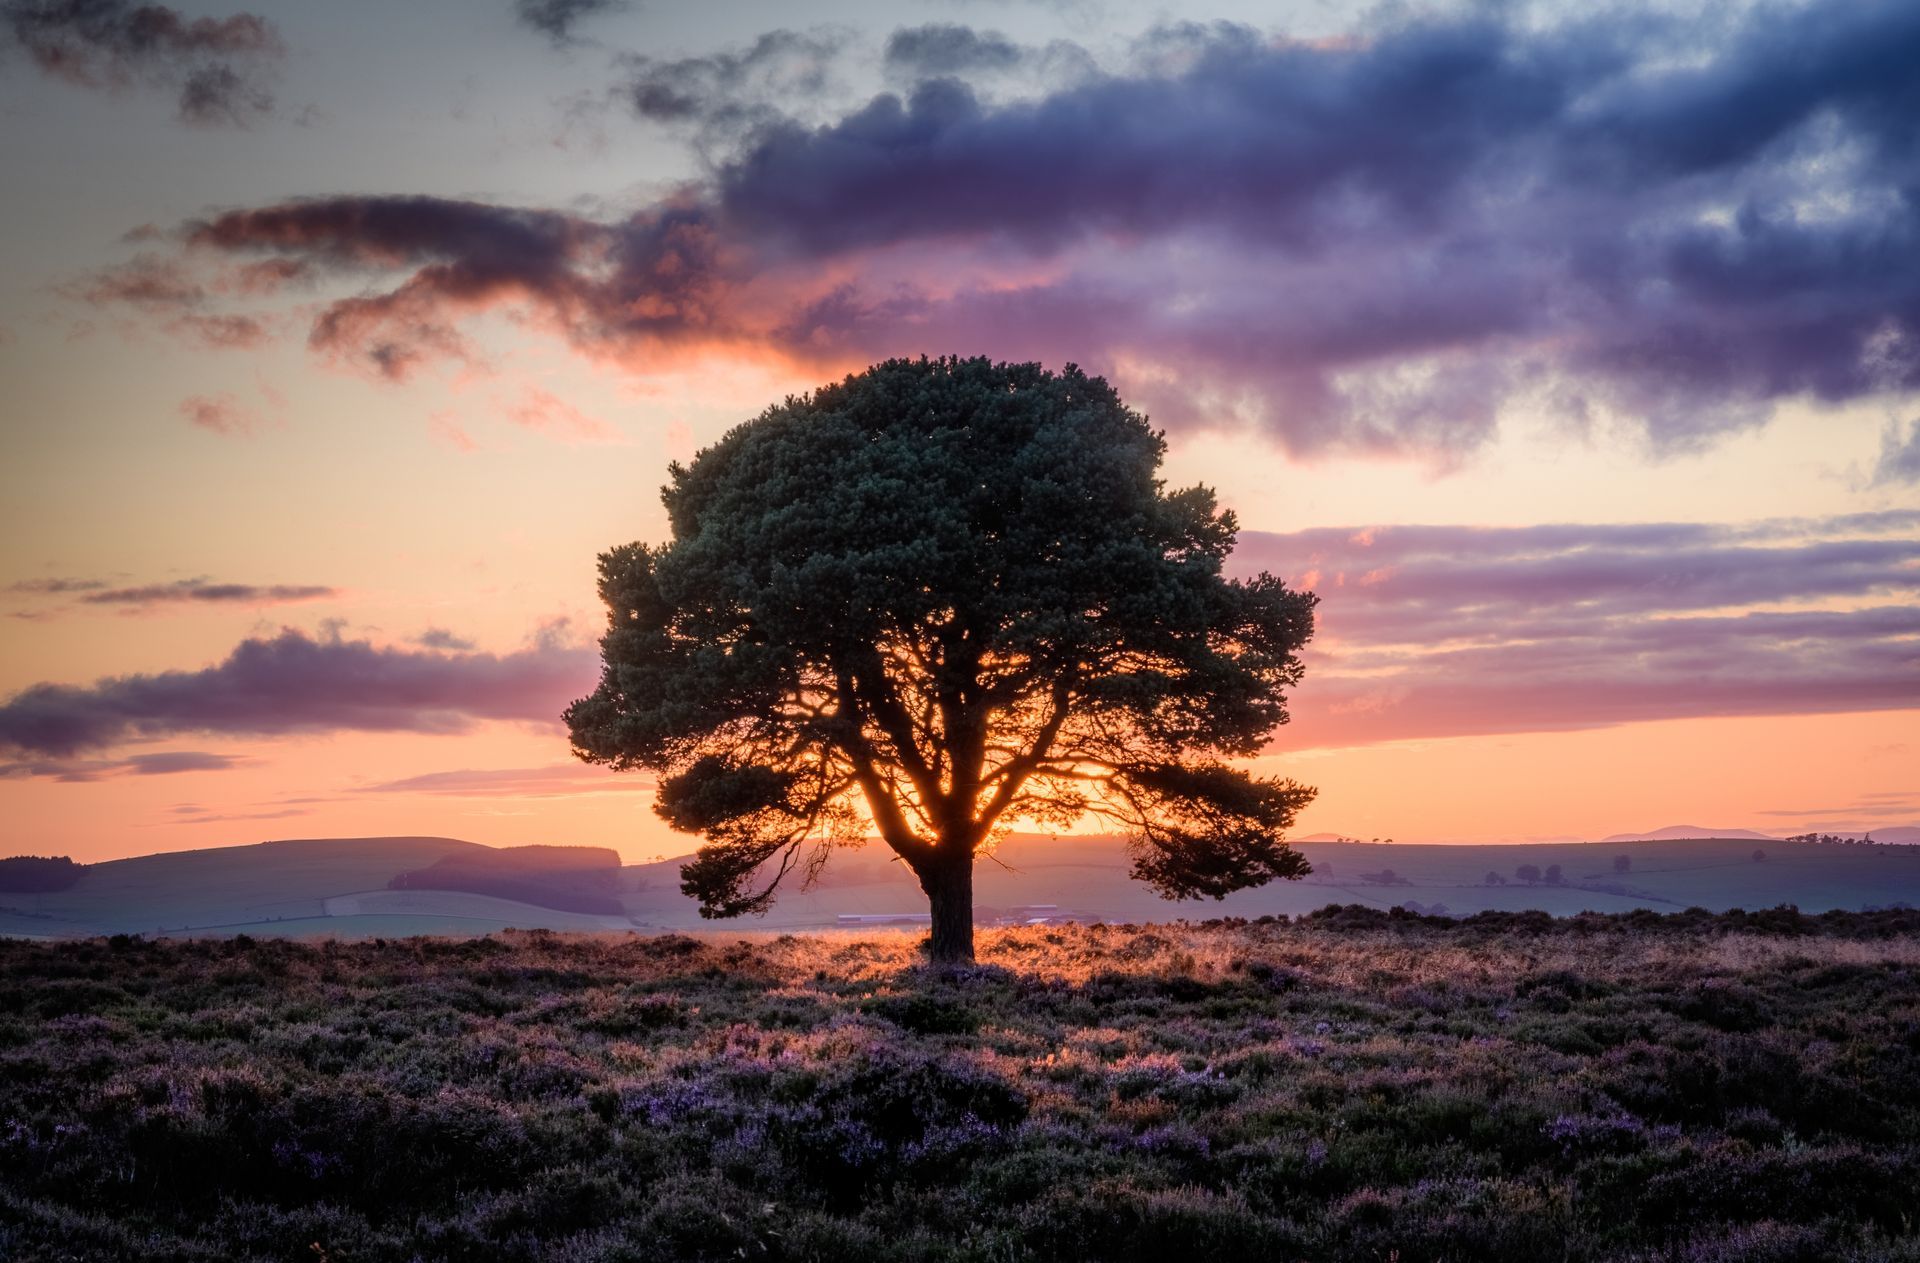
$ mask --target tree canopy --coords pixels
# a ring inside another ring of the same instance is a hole
[[[1225,760],[1255,755],[1287,716],[1284,691],[1298,682],[1317,598],[1264,573],[1242,580],[1222,576],[1237,524],[1204,486],[1169,491],[1157,477],[1165,441],[1098,376],[979,359],[893,360],[769,409],[671,472],[662,493],[673,538],[663,545],[625,544],[600,557],[600,594],[610,611],[600,686],[565,712],[579,758],[659,774],[656,809],[672,826],[705,836],[682,881],[708,917],[763,911],[796,868],[809,880],[834,850],[874,832],[914,870],[932,903],[936,957],[970,958],[972,861],[1015,819],[1060,828],[1091,814],[1129,836],[1134,874],[1170,898],[1215,896],[1308,871],[1282,835],[1315,791],[1287,779],[1256,777]]]

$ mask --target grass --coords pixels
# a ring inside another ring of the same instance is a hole
[[[980,967],[948,974],[921,965],[911,936],[575,936],[535,932],[475,940],[0,942],[0,1259],[1042,1259],[1491,1260],[1920,1260],[1912,1196],[1920,1162],[1920,914],[1488,916],[1455,923],[1346,908],[1291,922],[1059,927],[984,932]]]

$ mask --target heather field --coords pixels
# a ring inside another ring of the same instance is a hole
[[[1920,913],[1493,915],[1452,922],[1347,907],[1292,921],[988,930],[978,968],[939,974],[920,963],[913,937],[572,936],[538,931],[475,939],[0,942],[0,1259],[896,1259],[1631,1260],[1920,1260]]]

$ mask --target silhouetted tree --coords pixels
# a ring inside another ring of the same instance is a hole
[[[1485,875],[1483,879],[1483,884],[1489,886],[1502,886],[1506,884],[1506,879],[1495,871],[1489,870]]]
[[[589,761],[659,773],[656,811],[674,827],[706,837],[682,882],[709,918],[764,911],[795,866],[811,881],[836,846],[857,843],[870,826],[909,867],[930,899],[934,959],[971,960],[973,860],[1016,818],[1056,827],[1093,813],[1129,834],[1134,874],[1169,898],[1215,896],[1310,871],[1282,835],[1315,791],[1287,779],[1254,777],[1222,760],[1255,754],[1287,716],[1283,692],[1299,681],[1316,598],[1269,576],[1223,578],[1237,523],[1204,486],[1168,492],[1157,478],[1165,441],[1100,378],[977,359],[895,360],[769,409],[681,466],[663,490],[672,541],[618,547],[600,557],[600,593],[609,610],[601,685],[565,713],[576,754]]]
[[[1522,864],[1515,869],[1516,877],[1520,880],[1530,884],[1537,883],[1541,877],[1541,871],[1537,866],[1530,864]]]
[[[1751,858],[1752,862],[1758,863],[1766,861],[1766,852],[1762,849],[1755,849],[1752,853]]]
[[[1544,874],[1544,880],[1547,884],[1554,885],[1562,884],[1563,876],[1561,865],[1556,864],[1548,866]]]
[[[1632,861],[1629,855],[1622,854],[1615,857],[1612,863],[1613,871],[1617,874],[1626,874],[1631,870]]]

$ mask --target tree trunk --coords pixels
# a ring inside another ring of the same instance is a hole
[[[972,854],[958,850],[954,858],[942,857],[920,874],[921,883],[929,899],[931,916],[930,957],[934,963],[945,965],[974,963],[974,942],[972,881],[973,877]]]

